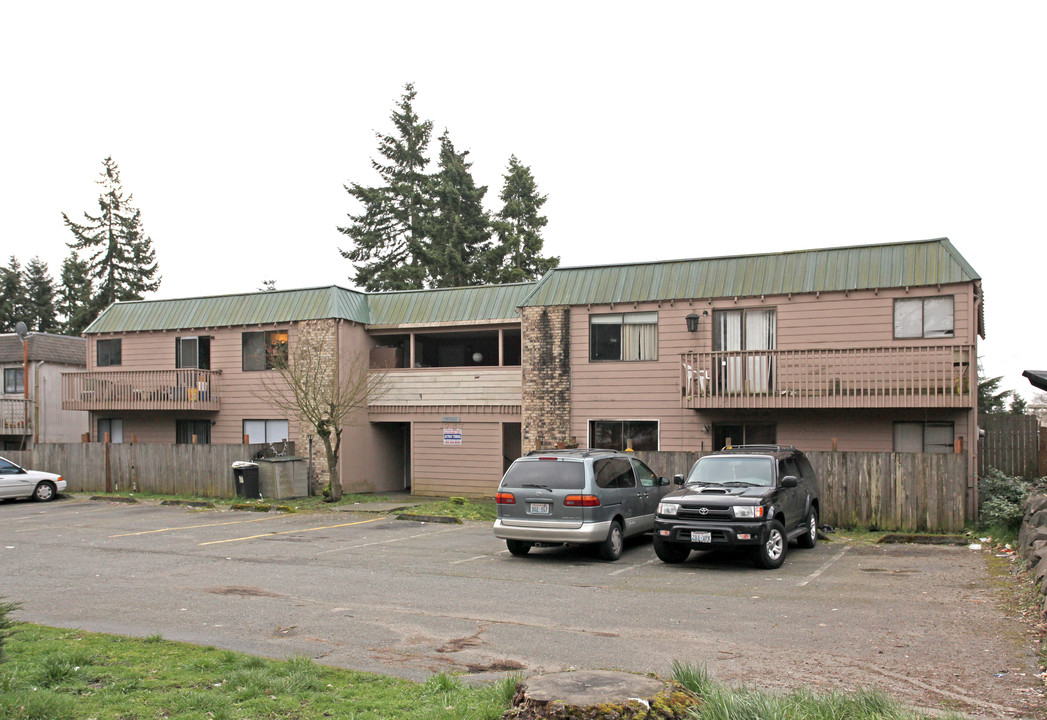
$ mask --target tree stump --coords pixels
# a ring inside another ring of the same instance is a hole
[[[519,683],[510,709],[502,716],[506,720],[678,720],[688,716],[687,710],[695,706],[697,698],[677,683],[664,681],[656,678],[621,672],[584,670],[580,671],[547,674],[529,678]]]

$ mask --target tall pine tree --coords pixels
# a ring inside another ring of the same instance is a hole
[[[109,156],[103,160],[103,169],[97,182],[104,189],[99,197],[99,213],[96,217],[84,212],[85,224],[74,223],[64,212],[62,217],[76,239],[68,245],[73,251],[87,253],[88,276],[93,282],[95,290],[92,300],[92,319],[114,301],[141,299],[144,293],[158,289],[160,282],[152,241],[143,231],[140,210],[131,206],[132,194],[125,195],[121,184],[118,166]]]
[[[507,173],[503,176],[505,181],[500,197],[504,205],[492,223],[497,240],[490,253],[490,282],[506,283],[535,280],[559,265],[559,257],[545,257],[541,255],[544,241],[540,232],[549,220],[539,212],[548,198],[538,192],[536,183],[529,167],[523,166],[513,154],[510,159]]]
[[[25,318],[28,327],[37,331],[53,333],[59,330],[56,314],[54,284],[49,272],[48,265],[37,256],[30,260],[25,269],[24,276],[26,309]]]
[[[425,156],[431,136],[433,122],[420,120],[412,107],[417,92],[409,82],[391,118],[396,134],[386,135],[378,133],[380,160],[372,160],[372,166],[381,178],[382,185],[369,187],[354,183],[345,187],[346,191],[363,206],[361,214],[349,214],[350,224],[337,230],[352,239],[353,247],[339,252],[354,263],[356,271],[351,278],[356,285],[368,291],[416,289],[424,287],[427,273],[427,227],[432,216],[431,179],[424,171],[429,161]]]
[[[16,257],[12,255],[6,268],[0,268],[0,332],[13,332],[16,322],[25,321],[28,327],[29,321],[25,316],[27,311],[25,299],[26,295],[23,281],[21,265]]]
[[[471,163],[465,161],[469,151],[457,152],[446,130],[440,139],[439,171],[434,177],[435,212],[430,226],[429,277],[428,284],[432,287],[455,287],[482,284],[486,281],[484,259],[490,243],[490,218],[481,204],[488,187],[477,187],[470,171]]]
[[[71,252],[64,261],[61,272],[61,281],[56,292],[58,313],[62,319],[60,327],[62,333],[70,335],[80,335],[93,320],[95,316],[92,310],[93,289],[88,272],[88,263],[78,258],[75,252]]]

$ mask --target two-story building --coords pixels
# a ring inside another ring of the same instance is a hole
[[[88,427],[88,414],[82,411],[64,410],[61,385],[63,372],[83,370],[86,364],[87,341],[83,338],[36,332],[29,332],[24,341],[15,334],[0,334],[0,370],[3,376],[3,385],[0,389],[0,448],[12,450],[31,448],[34,443],[79,442]]]
[[[266,357],[315,323],[332,325],[339,358],[366,353],[373,371],[385,374],[386,390],[345,428],[340,478],[346,491],[412,488],[418,494],[490,495],[507,463],[526,449],[564,444],[642,450],[710,450],[731,443],[790,443],[806,449],[969,453],[973,476],[977,446],[977,337],[983,334],[981,279],[946,238],[928,241],[626,265],[556,268],[536,283],[369,294],[334,287],[241,295],[114,304],[86,332],[89,344],[88,372],[66,376],[65,407],[91,411],[93,437],[148,442],[235,442],[293,440],[301,453],[309,431],[273,411],[257,393],[259,373],[272,373]]]

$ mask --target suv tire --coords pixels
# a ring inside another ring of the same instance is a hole
[[[624,535],[621,523],[616,520],[611,522],[607,538],[599,546],[599,554],[601,558],[607,561],[616,561],[621,557],[624,546]]]
[[[683,544],[664,541],[655,535],[653,542],[654,549],[656,554],[659,559],[668,564],[676,564],[684,562],[690,554],[690,547]]]
[[[768,526],[766,539],[760,543],[755,552],[755,560],[757,565],[766,569],[777,569],[783,564],[788,547],[788,543],[783,526],[780,521],[775,520],[770,522]]]
[[[532,543],[524,541],[509,539],[505,542],[510,553],[515,556],[523,556],[527,555],[532,546]]]
[[[816,508],[812,507],[808,513],[805,522],[805,532],[797,538],[799,547],[807,549],[814,548],[817,542],[818,524],[818,513]]]

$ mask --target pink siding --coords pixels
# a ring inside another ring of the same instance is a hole
[[[493,497],[502,476],[502,430],[500,422],[465,422],[461,423],[462,445],[444,446],[444,423],[427,421],[412,423],[413,461],[412,493],[420,495],[459,495],[477,497]]]
[[[776,308],[777,349],[887,347],[898,345],[921,345],[976,344],[977,312],[973,283],[936,287],[842,293],[804,294],[706,301],[623,304],[571,308],[572,433],[582,445],[588,442],[588,422],[600,419],[643,420],[659,421],[660,450],[689,450],[712,447],[712,423],[719,421],[778,422],[778,440],[814,450],[831,449],[831,437],[839,437],[840,449],[890,451],[893,441],[893,421],[915,417],[955,420],[958,434],[965,436],[965,447],[972,452],[973,412],[950,410],[857,410],[844,413],[831,411],[696,411],[682,407],[680,371],[681,353],[712,350],[712,312],[717,309]],[[589,362],[589,313],[658,311],[659,323],[658,359],[653,361],[619,362]],[[894,298],[934,296],[954,295],[954,337],[948,338],[895,340],[893,336]],[[691,334],[686,331],[685,317],[692,312],[701,315],[698,333]]]

